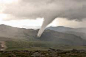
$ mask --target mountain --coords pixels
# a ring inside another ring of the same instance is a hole
[[[48,29],[61,32],[69,31],[73,31],[78,32],[86,33],[86,28],[73,28],[61,26],[57,26],[59,27],[50,27],[46,28]]]
[[[82,37],[84,39],[86,39],[86,28],[73,28],[61,26],[57,26],[59,27],[48,27],[47,29],[53,30],[56,31],[65,33],[72,34]]]
[[[15,39],[23,39],[21,40],[25,39],[29,41],[41,41],[46,42],[47,41],[55,44],[64,45],[86,45],[86,41],[80,37],[73,34],[64,33],[51,30],[48,29],[44,31],[44,32],[40,38],[36,37],[38,30],[29,29],[19,28],[9,26],[5,25],[0,25],[0,37],[2,38]]]
[[[46,30],[43,34],[40,39],[44,40],[44,41],[48,40],[46,41],[51,41],[52,43],[52,41],[59,44],[74,45],[82,45],[83,44],[84,46],[85,42],[86,41],[81,38],[81,37],[71,34],[70,34],[59,32],[54,31],[50,30]]]
[[[53,31],[63,32],[72,30],[73,28],[66,27],[62,26],[57,26],[59,27],[49,27],[46,29],[55,30]]]

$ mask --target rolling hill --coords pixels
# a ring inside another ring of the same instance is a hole
[[[57,26],[59,27],[48,27],[47,29],[53,30],[56,31],[65,33],[72,34],[79,36],[86,40],[86,28],[73,28],[61,26]]]
[[[46,31],[45,29],[45,31],[41,37],[39,38],[36,37],[38,30],[29,29],[19,28],[9,26],[5,25],[0,25],[0,37],[3,38],[7,38],[15,40],[13,39],[19,39],[23,40],[24,39],[28,41],[41,41],[46,42],[46,41],[56,44],[63,45],[86,45],[85,42],[86,44],[86,41],[82,38],[79,36],[77,36],[73,34],[71,34],[60,32],[55,31],[47,29]],[[0,40],[1,40],[1,39],[0,38]]]

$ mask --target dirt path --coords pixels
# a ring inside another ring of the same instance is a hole
[[[7,47],[5,41],[0,41],[0,50],[5,50]]]

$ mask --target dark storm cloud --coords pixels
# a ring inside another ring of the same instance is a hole
[[[80,20],[84,18],[86,18],[86,10],[85,12],[86,8],[86,0],[22,0],[17,4],[13,4],[7,5],[6,9],[5,9],[4,13],[10,14],[14,16],[19,18],[19,19],[23,18],[21,19],[32,18],[45,17],[43,18],[48,19],[60,17],[71,19],[76,19]]]
[[[13,15],[15,18],[16,20],[16,18],[19,19],[34,19],[39,17],[42,18],[40,17],[44,18],[44,21],[42,26],[40,30],[39,31],[37,36],[40,37],[44,30],[47,25],[51,23],[54,19],[59,17],[60,18],[66,18],[70,20],[81,20],[86,18],[86,0],[19,0],[21,1],[17,4],[13,4],[7,5],[7,7],[4,12],[4,13]]]

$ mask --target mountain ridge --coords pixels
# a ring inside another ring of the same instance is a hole
[[[48,29],[61,32],[65,33],[72,34],[82,37],[84,39],[86,39],[86,28],[73,28],[61,26],[57,26],[59,27],[50,27],[46,28]]]
[[[44,32],[40,38],[37,38],[37,36],[38,30],[29,29],[19,28],[9,26],[5,25],[3,25],[1,26],[0,24],[0,37],[6,37],[12,39],[27,39],[29,41],[39,41],[37,40],[41,41],[45,41],[43,42],[48,41],[49,41],[53,43],[58,44],[71,45],[86,45],[85,42],[86,41],[79,36],[77,36],[73,34],[64,33],[51,30],[48,29],[44,31]]]

